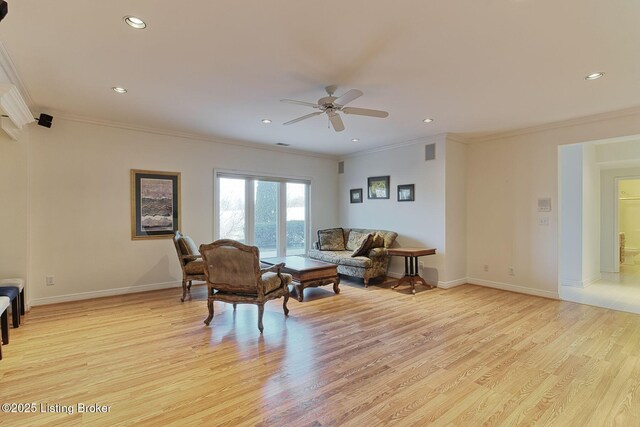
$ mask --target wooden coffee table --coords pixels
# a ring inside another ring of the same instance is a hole
[[[298,301],[303,302],[303,292],[305,288],[322,286],[332,284],[335,294],[339,294],[340,290],[339,288],[340,278],[337,272],[337,265],[325,262],[314,260],[300,256],[287,256],[285,257],[279,257],[265,258],[260,260],[263,264],[272,265],[282,263],[286,264],[281,271],[292,275],[294,280],[294,284],[298,297]]]

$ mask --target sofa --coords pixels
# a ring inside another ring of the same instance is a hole
[[[337,273],[364,279],[364,286],[367,287],[370,279],[378,277],[385,277],[390,259],[386,249],[392,246],[397,237],[397,232],[383,230],[348,228],[332,228],[318,231],[318,239],[309,251],[308,257],[317,260],[337,264]]]

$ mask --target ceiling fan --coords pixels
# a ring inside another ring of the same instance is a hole
[[[347,107],[344,106],[363,95],[362,91],[355,89],[351,89],[338,98],[333,95],[338,86],[332,85],[325,88],[328,96],[319,99],[316,104],[308,102],[286,99],[282,99],[281,102],[302,105],[321,110],[303,116],[284,123],[284,125],[290,125],[298,122],[321,114],[326,113],[332,126],[336,132],[343,131],[345,128],[342,120],[338,112],[349,114],[380,118],[384,118],[388,117],[389,113],[385,111],[361,108]]]

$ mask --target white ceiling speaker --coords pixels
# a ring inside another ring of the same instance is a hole
[[[290,125],[298,122],[324,113],[327,115],[332,126],[336,132],[342,132],[345,128],[341,116],[337,113],[341,112],[345,114],[358,115],[379,118],[385,118],[389,116],[389,113],[385,111],[361,108],[347,107],[344,106],[363,95],[362,91],[355,89],[351,89],[339,97],[332,96],[338,86],[332,85],[325,88],[328,96],[319,99],[316,104],[308,102],[286,99],[282,99],[281,102],[301,105],[314,108],[320,110],[297,118],[284,123],[284,125]]]

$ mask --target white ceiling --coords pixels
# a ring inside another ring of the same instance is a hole
[[[640,1],[623,0],[397,0],[239,1],[95,0],[9,0],[9,14],[0,24],[0,39],[14,65],[34,113],[44,112],[225,139],[271,144],[282,142],[301,150],[340,155],[448,132],[475,134],[498,132],[640,106]],[[324,95],[324,85],[339,84],[338,95],[354,87],[365,93],[349,106],[387,110],[391,115],[386,119],[342,115],[347,130],[337,133],[330,129],[324,114],[287,127],[281,123],[314,111],[308,107],[279,103],[282,97],[314,102]],[[149,24],[146,30],[134,30],[123,23],[124,15],[140,16]],[[605,78],[590,82],[582,78],[593,71],[605,71]],[[113,93],[111,86],[124,86],[130,91],[124,95]],[[426,116],[436,118],[433,124],[421,123]],[[274,121],[268,126],[259,121],[265,117]]]

